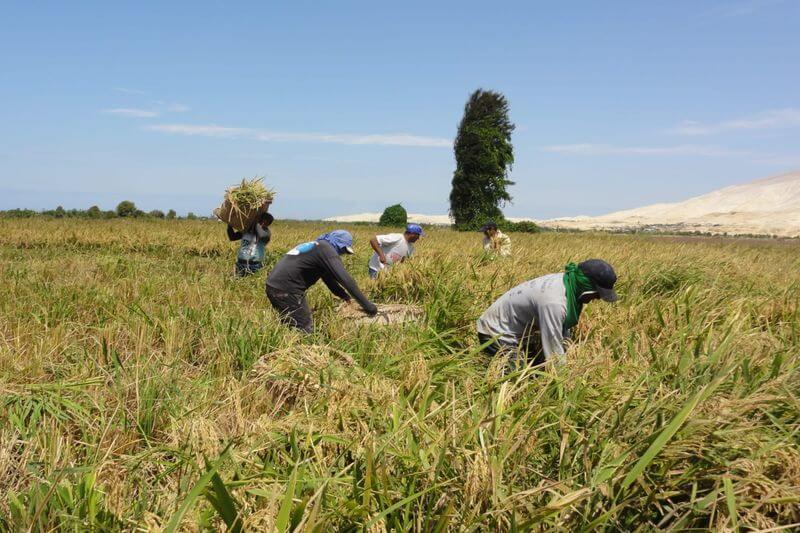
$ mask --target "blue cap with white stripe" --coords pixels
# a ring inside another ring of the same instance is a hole
[[[422,236],[424,233],[420,225],[412,223],[408,224],[405,231],[408,233],[414,234]]]

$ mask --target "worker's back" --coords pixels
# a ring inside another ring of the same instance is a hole
[[[324,241],[302,243],[283,256],[270,273],[265,284],[269,286],[293,294],[303,293],[324,275],[333,270],[343,270],[343,266],[337,253],[331,245]]]
[[[562,273],[553,273],[521,283],[508,291],[495,301],[481,316],[477,322],[477,331],[488,336],[495,337],[502,343],[515,344],[521,341],[525,335],[529,334],[531,329],[540,329],[542,324],[540,319],[544,316],[556,319],[547,321],[546,328],[561,327],[566,313],[566,293]],[[550,323],[558,321],[559,316],[562,323]],[[558,331],[559,338],[562,332]]]

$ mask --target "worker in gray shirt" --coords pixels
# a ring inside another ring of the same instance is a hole
[[[612,303],[618,299],[613,287],[617,278],[612,266],[600,259],[590,259],[579,264],[571,263],[566,266],[565,272],[545,275],[523,283],[511,289],[495,301],[477,320],[477,330],[480,343],[486,345],[484,351],[490,355],[508,354],[508,370],[517,370],[519,360],[527,358],[530,363],[537,364],[554,359],[558,362],[563,362],[565,353],[564,341],[569,338],[571,329],[577,324],[583,305],[598,298]]]

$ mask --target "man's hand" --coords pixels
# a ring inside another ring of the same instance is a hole
[[[387,264],[387,260],[388,261],[384,253],[381,251],[379,254],[379,259],[382,264]]]

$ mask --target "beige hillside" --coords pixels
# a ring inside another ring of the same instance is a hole
[[[647,228],[737,234],[765,234],[791,237],[800,236],[800,172],[793,172],[724,188],[677,203],[664,203],[616,212],[596,217],[578,217],[554,219],[542,222],[545,226],[582,229],[624,229]]]

